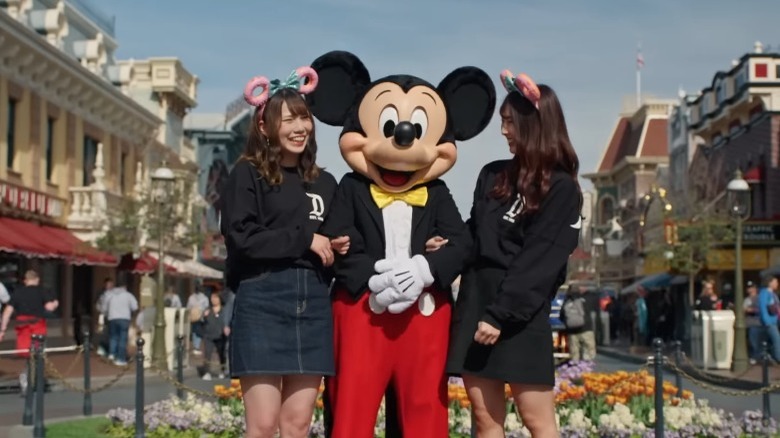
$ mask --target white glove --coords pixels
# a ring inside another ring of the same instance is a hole
[[[434,280],[427,260],[421,255],[417,255],[409,259],[383,259],[376,262],[375,267],[377,274],[369,278],[369,289],[376,294],[375,299],[377,305],[381,308],[387,308],[393,313],[401,313],[413,304],[418,298],[425,287],[432,285]],[[398,302],[397,306],[390,305]]]

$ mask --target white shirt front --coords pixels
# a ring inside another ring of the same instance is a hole
[[[382,209],[384,223],[385,241],[385,257],[388,259],[403,259],[411,257],[411,239],[412,217],[413,208],[404,201],[396,200]]]

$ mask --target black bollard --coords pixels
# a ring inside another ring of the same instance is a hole
[[[177,360],[176,359],[177,367],[177,381],[179,384],[177,387],[177,397],[183,400],[185,396],[184,394],[183,383],[184,375],[183,371],[184,351],[184,336],[180,334],[177,337],[177,346],[176,350]]]
[[[144,397],[144,356],[143,351],[144,341],[142,337],[139,337],[136,342],[136,384],[135,415],[135,438],[145,438],[144,411],[145,406]]]
[[[34,375],[34,363],[36,352],[36,342],[37,336],[33,336],[30,343],[29,354],[25,367],[27,384],[25,392],[25,398],[22,422],[22,425],[29,426],[33,424],[34,390],[35,381],[33,377]]]
[[[683,382],[681,372],[679,371],[681,367],[682,357],[682,344],[679,340],[675,342],[675,362],[677,370],[675,374],[675,381],[677,389],[676,397],[681,398],[682,396],[683,390],[682,386]]]
[[[769,368],[770,360],[769,345],[767,341],[762,341],[762,387],[766,389],[769,385]],[[764,392],[762,395],[762,423],[767,426],[771,417],[770,400],[770,396],[769,392]]]
[[[91,380],[91,357],[90,334],[89,330],[85,330],[83,337],[84,357],[84,386],[83,409],[83,416],[92,416]]]
[[[43,335],[37,335],[38,341],[36,346],[35,367],[36,378],[35,387],[35,404],[33,424],[33,438],[41,438],[45,437],[45,430],[43,418],[44,414],[44,396],[45,386],[44,361],[45,339]]]
[[[663,341],[659,338],[655,338],[653,341],[653,345],[655,353],[654,355],[655,397],[655,434],[656,438],[664,438],[664,422],[663,407],[664,403],[663,396]]]

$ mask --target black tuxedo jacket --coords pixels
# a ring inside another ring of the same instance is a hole
[[[383,216],[370,194],[370,179],[354,172],[343,175],[325,223],[320,232],[331,238],[346,235],[350,235],[350,250],[345,256],[336,255],[334,266],[337,283],[345,287],[352,296],[357,298],[366,290],[369,278],[376,273],[374,269],[375,262],[385,257],[385,233]],[[423,254],[430,266],[437,288],[447,290],[463,269],[472,249],[472,240],[446,184],[439,179],[425,184],[428,190],[428,199],[425,207],[412,207],[411,255]],[[425,242],[437,234],[449,240],[447,245],[432,253],[425,253]]]

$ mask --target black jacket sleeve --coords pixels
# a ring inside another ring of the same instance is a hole
[[[326,221],[322,229],[323,233],[331,238],[349,234],[350,240],[350,250],[343,256],[336,254],[333,268],[337,282],[346,287],[349,294],[356,299],[367,289],[368,278],[375,273],[374,269],[375,259],[366,253],[366,246],[363,238],[355,226],[355,205],[354,186],[357,182],[345,174],[338,187]]]
[[[256,182],[258,177],[251,164],[247,162],[240,162],[234,168],[230,175],[224,193],[224,218],[223,231],[228,249],[234,251],[241,259],[256,260],[272,260],[302,257],[309,248],[313,239],[313,233],[307,233],[299,224],[280,228],[270,229],[262,225],[262,220],[258,198],[263,197]]]
[[[462,271],[472,249],[472,238],[448,189],[443,182],[437,188],[437,196],[438,200],[435,213],[434,226],[437,232],[448,239],[448,243],[437,251],[425,254],[438,288],[448,289],[452,283]]]
[[[495,301],[488,306],[482,320],[498,328],[505,322],[527,322],[540,310],[553,293],[570,255],[577,246],[581,225],[581,219],[579,210],[580,194],[577,185],[572,178],[564,176],[555,180],[537,212],[526,227],[524,234],[524,244],[512,260]]]

